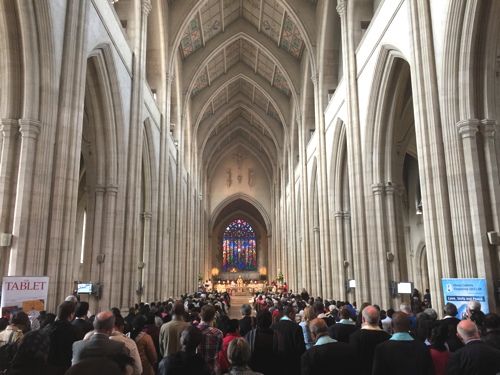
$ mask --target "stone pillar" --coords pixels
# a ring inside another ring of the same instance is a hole
[[[374,219],[376,227],[377,239],[376,253],[374,253],[375,257],[371,262],[371,283],[372,295],[371,293],[372,300],[377,301],[383,306],[391,306],[391,297],[389,291],[390,275],[388,275],[387,257],[386,256],[387,251],[386,226],[387,226],[386,219],[384,214],[385,210],[384,200],[385,184],[383,183],[372,184],[372,189],[374,196],[375,215]]]
[[[17,138],[19,127],[18,120],[10,119],[0,119],[0,132],[2,136],[1,142],[0,167],[0,233],[12,233],[12,219],[11,214],[14,201],[12,185],[12,180],[15,176],[17,143]],[[8,256],[5,252],[7,248],[0,248],[0,277],[4,276],[8,266]]]
[[[356,282],[356,299],[361,300],[368,300],[371,296],[370,290],[373,285],[369,277],[368,252],[366,234],[365,209],[364,182],[362,166],[362,156],[359,111],[359,105],[357,81],[356,51],[354,29],[354,11],[353,3],[345,0],[338,0],[337,10],[340,16],[343,52],[343,69],[345,76],[346,86],[347,119],[346,134],[348,153],[349,177],[350,184],[354,187],[350,195],[350,204],[352,216],[352,237],[354,252],[354,267]]]
[[[343,217],[344,212],[340,211],[335,211],[333,215],[335,219],[335,226],[336,232],[335,237],[336,243],[335,245],[336,251],[335,255],[337,259],[337,267],[333,268],[330,272],[337,274],[336,280],[336,284],[333,289],[333,296],[345,296],[345,290],[344,285],[347,279],[347,271],[343,264],[347,260],[346,256],[345,245],[345,237]]]
[[[40,132],[41,124],[39,121],[31,119],[19,119],[21,138],[21,143],[20,148],[16,198],[13,222],[13,237],[10,258],[8,276],[21,276],[25,274],[26,268],[26,262],[28,262],[28,255],[33,255],[27,253],[29,230],[28,225],[30,209],[32,197],[33,183],[37,183],[33,179],[34,166],[36,151],[37,139]],[[65,263],[62,267],[67,267]]]
[[[173,220],[170,216],[170,206],[176,202],[168,202],[170,186],[169,180],[170,178],[170,163],[169,150],[170,128],[170,111],[171,89],[173,79],[173,75],[167,75],[166,89],[167,95],[167,105],[165,106],[166,114],[162,122],[160,145],[160,154],[159,177],[158,181],[163,181],[159,188],[158,211],[157,251],[162,254],[163,264],[167,271],[164,277],[165,291],[169,296],[173,294],[174,272],[174,259],[171,243],[171,229],[173,225]]]
[[[398,226],[394,192],[396,187],[390,182],[385,184],[386,204],[386,222],[385,220],[387,231],[387,250],[394,255],[394,259],[390,264],[392,278],[396,281],[405,281],[401,280],[400,269],[402,265],[402,258],[399,251],[397,229],[398,231]]]
[[[137,263],[130,265],[136,269],[136,280],[134,280],[136,283],[141,282],[143,289],[142,299],[146,301],[151,301],[162,296],[156,294],[155,281],[155,273],[150,270],[156,268],[157,264],[156,252],[150,246],[150,233],[152,214],[151,212],[142,212],[140,215],[143,231],[142,230],[143,236],[141,246],[141,250],[137,258]],[[144,263],[144,267],[141,268],[136,265]]]
[[[473,119],[469,119],[457,122],[457,127],[462,138],[464,157],[467,161],[466,165],[467,181],[471,214],[474,243],[474,248],[465,254],[457,254],[457,258],[460,259],[457,265],[459,277],[477,277],[486,279],[489,300],[493,302],[495,298],[492,270],[492,260],[490,254],[490,250],[486,234],[489,230],[484,213],[485,211],[485,202],[483,197],[487,188],[482,183],[481,159],[480,157],[476,139],[480,124],[479,120]]]
[[[101,242],[103,223],[103,212],[105,187],[101,185],[98,185],[93,187],[94,203],[94,216],[87,219],[92,220],[93,233],[92,244],[92,249],[89,255],[90,276],[92,281],[102,283],[102,276],[101,265],[97,261],[97,256],[103,253],[101,247]],[[84,260],[84,270],[86,263]]]
[[[499,167],[496,152],[496,146],[495,136],[499,129],[498,121],[492,120],[486,120],[481,121],[479,128],[484,140],[484,147],[485,165],[487,173],[489,194],[491,202],[493,222],[494,222],[494,231],[500,231],[500,192]]]
[[[123,255],[114,247],[115,218],[116,210],[116,200],[118,192],[118,186],[111,184],[105,186],[103,201],[103,231],[101,239],[101,249],[105,256],[103,264],[103,274],[101,278],[103,284],[102,297],[103,300],[101,306],[105,306],[105,301],[111,306],[120,306],[121,298],[121,293],[111,293],[112,290],[118,290],[122,286],[122,282],[119,277],[121,273],[115,273],[116,265],[121,263]],[[125,292],[128,299],[129,293]],[[130,280],[131,276],[126,278]]]
[[[314,87],[316,128],[318,136],[317,163],[318,193],[319,225],[322,232],[318,242],[320,250],[317,261],[322,264],[323,269],[331,269],[332,264],[330,245],[329,208],[329,192],[326,155],[326,142],[324,116],[323,92],[324,76],[320,78],[317,73],[311,77]],[[322,272],[322,278],[319,284],[321,290],[324,292],[319,295],[332,294],[332,272]]]
[[[322,259],[321,253],[320,228],[318,227],[313,227],[314,244],[316,255],[316,263],[309,271],[314,275],[312,275],[316,285],[317,294],[324,297],[327,286],[322,284],[323,278],[326,278],[327,274],[331,274],[330,268],[325,266]]]

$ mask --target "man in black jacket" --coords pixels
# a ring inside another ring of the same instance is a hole
[[[248,304],[243,304],[240,309],[240,311],[243,317],[239,321],[240,331],[240,335],[244,337],[246,334],[256,327],[255,317],[251,316],[252,311],[252,307]]]
[[[48,325],[43,329],[48,333],[50,340],[50,344],[47,362],[58,367],[59,371],[57,374],[64,374],[66,370],[70,367],[73,354],[72,349],[73,342],[83,339],[83,332],[69,322],[73,321],[76,304],[74,302],[64,301],[58,308],[56,321]]]
[[[280,332],[284,340],[286,362],[287,374],[290,375],[300,375],[300,363],[302,354],[306,351],[303,332],[301,327],[295,322],[295,308],[291,305],[286,305],[283,310],[283,316],[280,321],[274,324],[272,328]]]
[[[457,327],[457,335],[465,345],[465,346],[452,354],[449,359],[447,373],[449,375],[473,375],[477,374],[486,375],[495,375],[500,372],[500,351],[485,344],[480,338],[479,332],[475,323],[469,320],[464,320],[459,323]]]
[[[422,342],[413,339],[409,332],[411,328],[411,321],[409,316],[403,312],[397,312],[393,314],[392,323],[394,333],[391,339],[380,344],[375,349],[374,359],[372,375],[396,375],[400,374],[411,375],[433,375],[433,364],[430,352],[426,345]]]
[[[349,373],[356,374],[359,372],[357,354],[353,347],[346,343],[340,342],[328,336],[327,324],[324,319],[318,318],[311,321],[309,326],[311,333],[311,337],[315,343],[313,347],[309,349],[302,355],[301,362],[301,375],[318,374],[322,373],[329,368],[334,368],[336,373]]]

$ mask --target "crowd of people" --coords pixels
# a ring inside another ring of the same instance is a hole
[[[241,319],[230,319],[228,313],[232,298],[227,293],[217,294],[194,293],[160,302],[135,304],[124,317],[117,307],[89,316],[89,304],[71,296],[59,305],[56,314],[43,313],[33,320],[24,312],[13,313],[10,322],[0,318],[0,365],[6,374],[76,375],[85,374],[170,375],[174,374],[233,375],[300,375],[343,372],[362,375],[419,374],[449,375],[460,374],[494,375],[500,373],[500,317],[495,313],[483,314],[479,301],[469,301],[464,319],[457,319],[457,307],[450,303],[445,305],[442,320],[430,305],[430,295],[425,303],[417,303],[401,304],[398,311],[384,309],[366,302],[359,307],[346,301],[330,301],[312,297],[304,290],[299,294],[258,294],[250,301],[239,307]],[[7,347],[17,349],[6,363]]]

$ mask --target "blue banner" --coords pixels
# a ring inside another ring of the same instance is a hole
[[[466,313],[467,303],[470,300],[478,300],[481,304],[481,311],[486,314],[489,313],[488,298],[487,294],[486,279],[442,279],[442,285],[445,305],[447,303],[454,303],[457,307],[458,313],[457,318],[462,319]]]

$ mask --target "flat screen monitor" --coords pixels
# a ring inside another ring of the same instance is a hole
[[[91,294],[92,292],[92,283],[79,283],[77,289],[77,293],[80,294]]]
[[[349,281],[348,279],[348,284],[349,288],[356,288],[356,281],[354,279],[350,279]]]
[[[412,294],[413,290],[413,284],[410,282],[398,282],[397,287],[397,293],[400,294]]]

